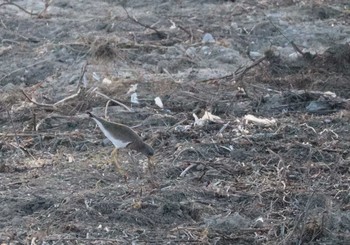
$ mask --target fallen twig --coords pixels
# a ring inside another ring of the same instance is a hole
[[[78,86],[78,91],[74,94],[68,96],[64,98],[53,104],[49,104],[41,103],[35,101],[28,96],[23,89],[21,91],[24,96],[31,102],[36,105],[44,107],[50,108],[53,110],[58,110],[57,106],[67,101],[77,97],[81,95],[81,94],[85,92],[85,89],[82,83],[84,76],[84,75],[86,72],[86,68],[88,63],[85,63],[82,68],[82,71],[79,79]]]
[[[236,81],[241,79],[245,74],[248,71],[252,68],[256,66],[266,59],[267,58],[266,55],[262,57],[255,61],[250,65],[245,67],[245,68],[242,69],[244,70],[236,71],[235,73],[236,77],[235,78]]]
[[[108,100],[105,107],[105,118],[108,118],[108,108],[109,104],[111,101],[112,100]]]
[[[16,133],[18,134],[10,133],[0,133],[0,137],[30,137],[43,136],[47,137],[48,136],[52,137],[63,136],[72,136],[72,134],[70,133],[60,133],[54,132],[56,133]]]
[[[138,24],[143,27],[149,29],[150,29],[156,32],[157,36],[161,39],[165,38],[165,36],[166,36],[164,32],[162,32],[158,31],[155,27],[145,24],[142,23],[135,19],[134,17],[130,16],[129,12],[126,10],[125,6],[122,5],[122,7],[126,13],[128,18],[130,19],[137,24]]]
[[[122,242],[126,242],[123,240],[114,239],[102,238],[45,238],[45,241],[87,241],[91,242],[96,241],[115,242],[118,244]]]
[[[81,94],[82,90],[80,87],[76,93],[66,97],[59,101],[53,104],[53,106],[56,106],[65,102],[79,96]]]
[[[86,68],[88,64],[88,62],[87,62],[82,66],[81,71],[81,72],[78,83],[78,91],[76,93],[64,98],[61,100],[53,104],[56,106],[59,104],[63,103],[76,97],[77,97],[85,91],[85,87],[83,83],[84,77],[86,72]]]
[[[190,40],[191,45],[193,42],[194,37],[193,36],[192,28],[190,27],[189,26],[190,30],[189,32],[185,27],[184,27],[180,25],[178,25],[178,28],[185,32],[188,36],[189,34]]]
[[[57,110],[57,107],[53,104],[51,104],[39,103],[33,100],[27,95],[23,89],[21,89],[22,94],[31,102],[34,104],[39,106],[51,108],[53,110]]]
[[[189,166],[183,171],[181,173],[179,176],[182,177],[184,177],[189,170],[198,165],[195,163],[193,163]]]
[[[16,4],[12,2],[4,2],[6,3],[2,3],[1,2],[0,7],[7,5],[11,5],[16,7],[22,11],[32,16],[35,15],[33,16],[38,16],[42,13],[33,13]]]
[[[271,19],[269,19],[269,21],[283,37],[291,44],[294,50],[298,53],[303,56],[303,58],[307,59],[307,60],[312,56],[308,56],[308,54],[303,52],[302,51],[294,42],[294,41],[289,40],[277,26],[273,23]]]
[[[18,148],[20,148],[20,145],[16,129],[14,125],[13,120],[8,109],[6,107],[6,111],[9,119],[11,123],[12,127],[15,137]]]
[[[113,99],[106,95],[98,91],[94,91],[96,94],[101,96],[111,101],[112,101],[117,104],[123,107],[129,111],[130,112],[134,111],[133,110],[124,104],[118,101]]]
[[[4,80],[6,78],[19,71],[27,69],[31,67],[33,67],[42,63],[49,62],[51,61],[48,59],[44,59],[46,60],[41,60],[37,62],[32,64],[25,67],[21,67],[17,69],[13,70],[9,73],[0,78],[0,82]],[[22,35],[21,37],[23,37]]]
[[[84,86],[83,82],[86,71],[86,70],[88,63],[87,61],[82,67],[81,70],[81,72],[78,83],[78,91],[79,89],[79,88],[84,87]]]

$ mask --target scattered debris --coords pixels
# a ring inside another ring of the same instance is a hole
[[[252,115],[248,114],[249,115],[244,116],[244,119],[246,123],[251,122],[257,125],[262,126],[269,127],[275,125],[277,123],[275,119],[258,118]]]
[[[201,117],[203,118],[198,118],[196,114],[193,114],[194,120],[195,118],[194,126],[202,127],[208,122],[220,123],[220,124],[224,123],[222,119],[218,116],[216,116],[207,111],[205,111],[203,116]]]
[[[204,44],[211,43],[215,43],[215,39],[213,37],[210,33],[205,33],[203,37],[202,42]]]
[[[161,101],[160,97],[156,97],[154,100],[156,105],[160,108],[163,109],[164,108],[162,100]]]

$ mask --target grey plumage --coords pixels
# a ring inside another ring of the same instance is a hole
[[[111,122],[96,116],[90,112],[86,113],[93,119],[94,119],[97,124],[106,137],[114,144],[117,149],[126,148],[134,150],[144,154],[148,157],[154,156],[154,151],[152,147],[144,142],[136,132],[129,127],[125,125],[117,123]]]

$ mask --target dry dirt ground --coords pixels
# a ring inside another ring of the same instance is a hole
[[[0,8],[0,244],[350,244],[350,116],[349,112],[350,84],[350,4],[348,0],[317,1],[265,0],[199,0],[195,1],[179,0],[79,1],[57,0],[49,1],[1,0]],[[88,118],[86,110],[133,127],[155,150],[156,169],[152,174],[145,169],[146,157],[134,152],[121,151],[119,158],[125,174],[114,170],[110,156],[113,146],[107,142],[93,121]],[[137,95],[139,104],[131,102],[133,92]],[[163,108],[155,103],[156,96],[162,100]],[[199,120],[206,114],[208,120]]]

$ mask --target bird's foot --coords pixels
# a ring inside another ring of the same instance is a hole
[[[118,162],[115,162],[115,168],[116,172],[120,174],[124,179],[126,183],[129,178],[128,173],[120,166]]]

